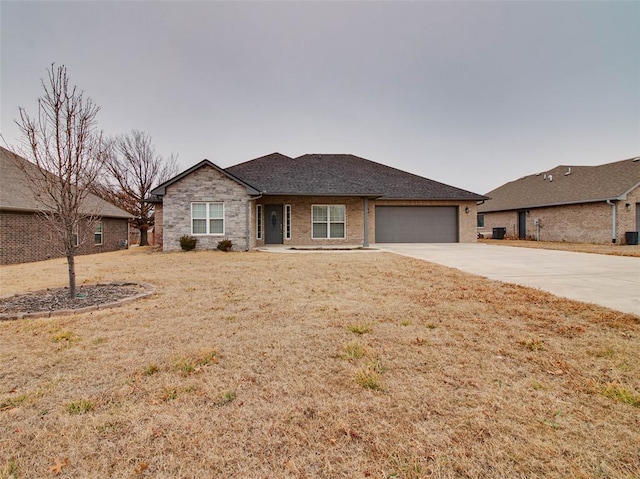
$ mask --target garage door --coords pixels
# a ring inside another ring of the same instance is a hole
[[[451,243],[458,242],[458,221],[457,206],[375,206],[375,242],[380,243]]]

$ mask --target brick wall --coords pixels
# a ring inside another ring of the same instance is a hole
[[[313,246],[350,245],[359,245],[363,244],[364,230],[363,200],[359,198],[304,197],[280,196],[271,196],[261,198],[253,203],[251,219],[253,241],[252,247],[264,245],[264,239],[256,241],[256,209],[255,204],[262,204],[264,213],[264,206],[272,204],[291,205],[291,240],[284,239],[284,244],[292,246]],[[312,205],[345,205],[345,213],[346,239],[312,239]]]
[[[307,197],[276,196],[261,198],[254,203],[265,205],[271,204],[292,205],[292,239],[283,241],[285,245],[315,246],[332,245],[361,245],[364,240],[364,228],[363,199],[356,198]],[[476,210],[477,206],[475,201],[464,202],[440,201],[394,201],[377,200],[369,202],[368,225],[368,238],[370,243],[375,243],[375,205],[437,206],[459,206],[459,242],[476,242],[477,238],[476,221]],[[312,228],[311,215],[312,205],[346,205],[346,239],[312,239],[311,228]],[[256,209],[254,204],[251,215],[252,235],[252,247],[264,245],[264,240],[255,240],[256,220]],[[468,206],[469,213],[464,212]]]
[[[251,206],[250,196],[246,193],[246,188],[213,168],[207,166],[203,166],[170,186],[166,189],[161,210],[162,245],[164,251],[177,251],[181,249],[179,239],[182,235],[192,235],[191,218],[191,203],[196,202],[223,202],[225,214],[225,235],[193,235],[199,240],[195,249],[216,249],[219,241],[227,239],[232,241],[234,250],[244,250],[250,248],[248,231],[249,225],[249,213]]]
[[[526,217],[526,229],[527,237],[541,241],[570,242],[579,242],[601,244],[608,244],[612,242],[612,206],[603,202],[540,208],[530,208]],[[628,195],[626,200],[616,201],[616,229],[615,236],[617,244],[625,244],[625,231],[637,231],[636,216],[636,209],[640,200],[640,187],[636,189]],[[507,236],[518,237],[518,211],[509,211],[507,212],[484,213],[484,227],[477,230],[487,238],[491,238],[493,227],[507,227]],[[535,219],[539,219],[540,226],[538,238],[536,234]],[[625,207],[628,202],[629,208]]]
[[[64,257],[64,250],[58,238],[44,219],[35,214],[28,213],[1,211],[0,216],[0,264],[13,264],[40,261],[52,258]],[[103,245],[94,245],[94,226],[86,223],[79,228],[79,239],[81,243],[77,251],[77,255],[90,254],[117,250],[122,248],[122,242],[128,239],[128,220],[124,219],[103,218]]]

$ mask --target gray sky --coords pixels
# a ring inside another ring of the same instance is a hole
[[[183,170],[205,158],[225,167],[276,151],[293,157],[306,153],[350,153],[481,194],[509,181],[562,164],[602,164],[640,155],[640,2],[93,2],[16,2],[1,0],[1,133],[11,146],[19,141],[15,123],[20,105],[33,114],[42,89],[40,82],[52,62],[66,65],[72,82],[102,107],[98,120],[101,127],[109,136],[139,128],[151,134],[160,154],[177,153]]]

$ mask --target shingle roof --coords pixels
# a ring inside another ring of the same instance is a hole
[[[342,174],[309,162],[293,159],[279,153],[274,153],[227,168],[226,171],[242,179],[260,190],[263,194],[282,195],[344,196],[365,196],[376,197],[382,195],[382,190],[372,185],[366,185],[359,181],[354,181],[350,176]]]
[[[483,196],[391,167],[349,154],[306,154],[295,160],[307,166],[352,179],[367,188],[381,192],[384,199],[418,199],[441,200],[473,200],[478,201],[486,198]]]
[[[273,194],[382,197],[388,199],[471,200],[477,201],[485,199],[485,197],[378,163],[348,154],[309,154],[293,159],[279,153],[274,153],[226,169],[226,171],[246,181],[264,194]]]
[[[530,175],[505,184],[487,193],[491,199],[479,206],[478,212],[486,212],[513,210],[547,206],[586,203],[617,199],[623,199],[627,193],[640,185],[640,162],[637,157],[625,160],[596,166],[577,166],[560,165],[546,172]]]
[[[20,156],[0,146],[0,210],[35,212],[43,209],[42,204],[32,192],[32,188],[22,168],[37,168],[36,166]],[[92,214],[97,214],[104,217],[121,218],[133,218],[131,214],[90,193],[86,199],[86,210]]]

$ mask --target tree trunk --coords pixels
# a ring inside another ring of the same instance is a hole
[[[67,254],[68,269],[69,279],[69,294],[72,299],[76,297],[76,285],[75,262],[75,257],[73,253],[71,254]]]
[[[148,240],[148,230],[145,228],[141,228],[140,231],[140,239],[139,246],[147,246],[149,245]]]

